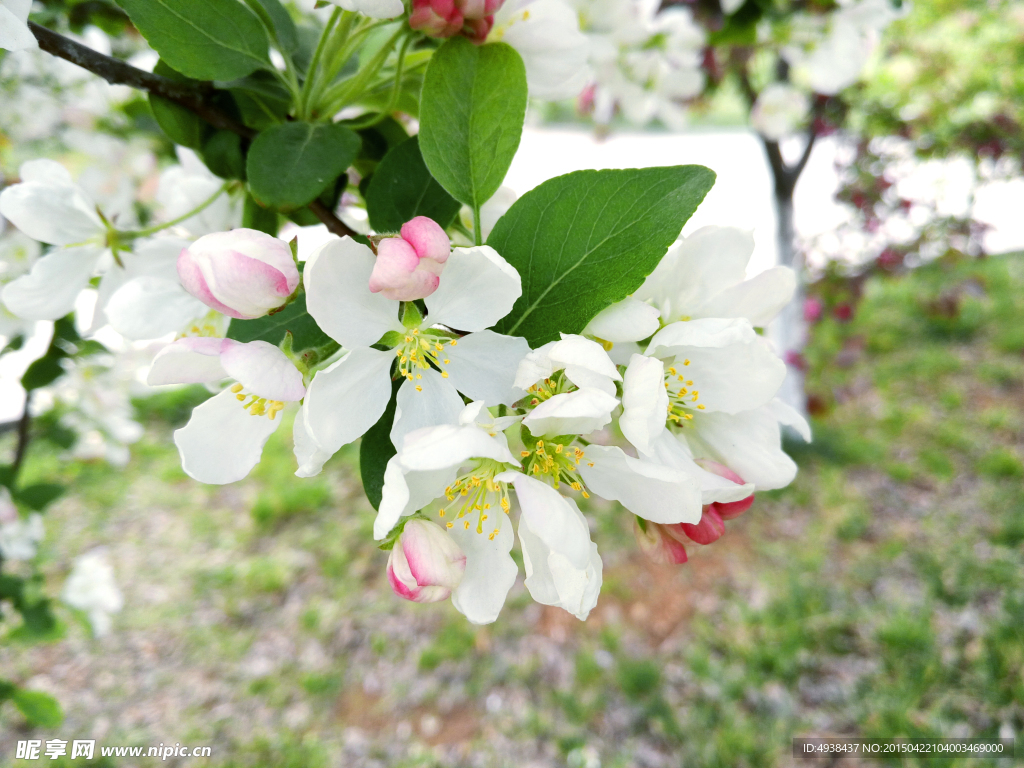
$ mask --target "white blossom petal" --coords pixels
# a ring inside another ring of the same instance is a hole
[[[792,427],[807,443],[812,440],[811,428],[806,419],[794,408],[780,399],[776,398],[769,402],[767,406],[770,411],[778,420],[781,424]]]
[[[525,394],[513,385],[520,363],[529,351],[528,343],[520,337],[507,336],[486,330],[470,334],[458,340],[458,345],[445,347],[445,353],[450,361],[441,367],[449,374],[449,380],[457,390],[472,399],[485,401],[488,406],[513,403]]]
[[[95,205],[78,185],[29,181],[9,186],[0,193],[0,213],[27,235],[42,242],[60,246],[78,243],[100,236],[105,232],[105,228],[96,211]],[[52,173],[56,171],[41,171]]]
[[[513,457],[504,441],[492,436],[476,426],[439,425],[418,430],[406,435],[399,455],[403,467],[412,471],[435,471],[448,468],[457,468],[472,458],[488,458],[518,466],[518,461]]]
[[[609,342],[618,342],[639,341],[653,335],[660,327],[658,309],[645,302],[631,296],[606,308],[591,320],[583,331],[583,335],[596,337]]]
[[[524,418],[522,423],[528,427],[532,435],[539,437],[562,435],[585,435],[602,428],[611,421],[611,414],[618,404],[617,398],[598,389],[590,388],[582,388],[572,392],[558,394],[541,403]]]
[[[683,471],[697,483],[702,492],[702,504],[706,505],[715,502],[735,502],[745,499],[755,492],[755,487],[752,483],[738,484],[706,470],[695,462],[692,452],[684,440],[666,430],[652,443],[650,453],[643,457],[659,463]]]
[[[358,348],[348,353],[345,357],[317,373],[307,389],[303,406],[306,428],[322,450],[332,455],[343,446],[356,440],[378,421],[387,407],[391,394],[390,368],[394,357],[393,353],[369,348]]]
[[[293,450],[298,466],[295,475],[301,478],[309,478],[319,474],[327,460],[331,458],[332,453],[323,450],[313,438],[306,426],[305,409],[300,409],[294,420],[293,427]]]
[[[699,416],[692,421],[693,429],[687,431],[687,439],[699,454],[706,456],[726,466],[748,482],[753,483],[758,491],[778,489],[787,486],[796,476],[798,465],[782,450],[779,423],[772,407],[766,406],[736,414],[714,413]]]
[[[155,276],[143,276],[128,281],[114,292],[104,309],[107,319],[114,330],[131,340],[155,339],[183,329],[192,320],[205,314],[207,310],[206,306],[183,290],[179,282]]]
[[[400,457],[396,455],[389,460],[385,470],[382,497],[374,524],[374,539],[379,540],[384,539],[401,517],[409,515],[424,507],[443,495],[445,489],[454,482],[457,472],[456,466],[428,472],[405,471],[400,461]]]
[[[692,317],[746,318],[754,327],[763,327],[770,323],[792,299],[796,289],[796,276],[792,269],[784,266],[778,266],[767,270],[749,279],[728,288],[710,298],[692,313]]]
[[[650,446],[665,430],[669,402],[664,383],[664,365],[660,359],[634,354],[630,360],[624,379],[622,403],[623,411],[619,419],[619,427],[625,437],[642,453],[649,451]]]
[[[193,383],[211,383],[216,382],[228,376],[222,364],[220,354],[223,347],[224,339],[209,337],[186,337],[169,344],[159,351],[152,362],[146,381],[151,386]]]
[[[194,409],[190,420],[186,426],[175,431],[174,440],[179,450],[183,470],[193,479],[210,484],[226,484],[243,479],[259,461],[266,442],[281,422],[281,418],[270,419],[266,416],[254,416],[242,407],[230,390],[226,390]]]
[[[464,407],[464,403],[453,385],[446,380],[436,370],[428,369],[422,372],[421,377],[401,387],[397,395],[395,417],[390,434],[391,441],[397,448],[401,448],[406,434],[425,427],[456,423]]]
[[[265,341],[257,340],[246,343],[226,341],[221,352],[221,363],[229,376],[242,384],[246,391],[267,399],[282,401],[296,401],[302,399],[305,392],[302,375],[293,362],[276,346]]]
[[[466,568],[459,586],[452,594],[452,605],[473,624],[488,624],[496,620],[504,604],[508,592],[515,582],[519,569],[509,554],[514,541],[513,527],[507,515],[499,512],[494,517],[497,526],[497,532],[492,539],[489,532],[479,533],[473,528],[466,530],[459,525],[448,531],[466,555]]]
[[[0,50],[14,51],[38,48],[38,42],[27,26],[26,22],[31,4],[31,0],[6,0],[0,6]]]
[[[682,522],[696,525],[702,516],[702,495],[700,485],[685,473],[663,465],[632,458],[616,447],[590,445],[585,450],[585,455],[579,466],[579,472],[590,491],[606,499],[618,501],[634,514],[656,523],[669,524]]]
[[[4,287],[0,296],[9,310],[19,317],[31,320],[55,320],[67,314],[73,309],[78,295],[87,285],[104,253],[97,245],[84,246],[55,249],[34,263],[30,272],[16,279]]]
[[[432,325],[439,324],[464,332],[481,331],[492,326],[510,312],[522,292],[520,276],[517,271],[492,248],[487,245],[468,248],[456,248],[446,262],[437,290],[425,299],[428,312],[427,321]]]
[[[369,290],[369,280],[375,261],[372,250],[346,236],[328,242],[315,251],[306,262],[304,273],[307,310],[323,331],[349,350],[375,344],[388,330],[403,331],[398,315],[399,303]]]
[[[527,353],[522,360],[517,370],[514,386],[519,389],[525,390],[537,382],[549,377],[555,370],[555,366],[549,355],[551,349],[556,342],[550,342],[538,348]]]

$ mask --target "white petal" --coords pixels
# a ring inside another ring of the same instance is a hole
[[[590,491],[606,499],[617,501],[633,513],[653,522],[667,524],[682,522],[696,524],[702,516],[702,496],[699,484],[683,472],[666,466],[632,458],[616,447],[592,445],[585,448],[585,455],[579,466],[580,474]]]
[[[478,246],[471,248],[456,248],[445,264],[437,290],[425,299],[428,312],[427,320],[431,325],[440,324],[465,332],[481,331],[492,326],[510,312],[522,292],[520,275],[490,246]]]
[[[243,385],[247,391],[264,398],[281,401],[294,401],[302,399],[305,392],[302,375],[291,360],[276,346],[265,341],[257,340],[246,343],[231,343],[223,345],[221,355],[221,363],[229,376]]]
[[[428,472],[408,472],[403,469],[399,457],[395,455],[387,464],[384,476],[384,486],[377,516],[374,523],[374,539],[379,540],[384,539],[401,517],[411,514],[424,507],[443,495],[444,491],[456,478],[456,468],[449,468]]]
[[[374,256],[370,249],[346,236],[326,243],[309,257],[304,270],[307,310],[322,330],[348,349],[368,346],[375,343],[389,330],[404,330],[398,319],[399,303],[369,291],[369,280],[374,264]]]
[[[556,342],[550,342],[534,350],[530,351],[522,360],[517,370],[514,387],[524,390],[541,380],[551,376],[555,369],[554,365],[549,356],[549,352]]]
[[[192,320],[205,314],[207,310],[205,305],[184,291],[179,282],[153,276],[143,276],[128,281],[114,292],[105,307],[105,314],[112,327],[128,339],[137,340],[155,339],[183,329]]]
[[[796,287],[796,276],[792,269],[784,266],[779,266],[767,270],[750,279],[739,283],[726,289],[704,302],[690,314],[695,318],[701,317],[746,318],[753,326],[762,327],[771,322],[793,297]]]
[[[706,414],[694,419],[693,430],[687,430],[687,439],[701,455],[705,455],[725,465],[749,483],[753,483],[758,491],[778,489],[787,486],[797,474],[797,464],[781,449],[781,436],[778,421],[771,407],[767,406],[733,415],[722,413]]]
[[[189,476],[203,483],[224,484],[243,479],[259,461],[266,442],[281,422],[281,418],[270,419],[266,416],[253,416],[242,407],[230,390],[226,390],[194,409],[191,419],[185,427],[175,431],[174,440],[179,450],[183,469]]]
[[[793,427],[806,443],[812,440],[811,428],[807,421],[796,409],[784,402],[779,398],[775,398],[766,406],[782,425]]]
[[[590,321],[582,333],[587,336],[592,336],[611,342],[639,341],[653,335],[660,327],[658,308],[631,296],[606,308]]]
[[[702,490],[702,504],[706,505],[715,502],[735,502],[746,498],[755,492],[755,487],[752,483],[738,484],[704,469],[695,462],[689,446],[677,436],[666,430],[652,445],[650,453],[643,457],[685,472]]]
[[[26,234],[39,241],[55,245],[68,245],[82,242],[101,235],[105,228],[96,212],[94,204],[77,185],[69,184],[56,185],[44,182],[25,182],[9,186],[0,193],[0,213]]]
[[[585,369],[615,381],[622,380],[620,375],[604,348],[596,342],[579,335],[570,335],[562,334],[561,340],[554,343],[548,353],[556,369],[573,367]]]
[[[666,356],[678,354],[685,349],[694,347],[721,348],[734,344],[749,343],[758,337],[750,323],[742,319],[705,318],[686,322],[676,322],[664,327],[653,337],[644,354]]]
[[[306,414],[304,405],[296,415],[293,425],[293,449],[298,465],[295,475],[301,478],[314,477],[322,471],[323,466],[332,454],[323,450],[313,438],[306,426]]]
[[[648,451],[652,442],[664,432],[668,408],[668,397],[664,384],[664,365],[659,359],[636,354],[631,357],[624,379],[622,404],[623,412],[619,419],[619,426],[624,436],[642,453]]]
[[[41,158],[23,162],[19,169],[19,176],[22,182],[32,182],[57,186],[74,186],[70,172],[61,163],[45,158]],[[25,8],[30,6],[32,2],[25,2]]]
[[[225,340],[218,338],[205,338],[187,337],[175,341],[161,349],[153,360],[147,378],[147,384],[154,386],[173,384],[200,383],[211,383],[216,382],[228,376],[222,364],[220,356]]]
[[[438,425],[406,434],[399,456],[402,464],[406,469],[414,471],[435,471],[448,468],[457,468],[472,458],[488,458],[519,466],[504,442],[475,426]]]
[[[589,561],[591,540],[587,522],[572,500],[564,497],[548,484],[519,472],[510,472],[505,474],[514,487],[522,511],[521,526],[525,523],[533,534],[537,536],[548,549],[561,553],[576,567],[584,570]]]
[[[55,320],[69,313],[73,308],[78,295],[87,285],[103,253],[98,246],[85,246],[56,249],[34,263],[30,272],[18,278],[4,287],[1,295],[4,303],[11,312],[21,318],[32,320]]]
[[[391,395],[390,367],[395,356],[391,353],[368,348],[359,348],[350,352],[343,358],[315,375],[306,392],[305,400],[306,426],[314,440],[325,451],[333,455],[341,447],[357,439],[378,421],[385,411]]]
[[[602,428],[611,421],[611,413],[618,404],[618,399],[598,389],[582,388],[572,392],[558,394],[543,402],[531,411],[523,420],[533,436],[540,437],[563,435],[585,435]]]
[[[521,518],[519,532],[526,574],[525,585],[536,602],[562,608],[581,620],[585,620],[597,602],[602,581],[602,563],[596,544],[590,543],[591,553],[585,570],[578,568],[559,552],[550,551],[539,538],[532,533]]]
[[[15,6],[8,8],[0,4],[0,50],[14,51],[37,48],[38,44],[35,37],[26,25],[27,10],[23,19]],[[25,2],[20,4],[27,7],[32,3]]]
[[[400,388],[397,397],[395,418],[390,434],[392,443],[398,448],[402,448],[402,442],[406,434],[425,427],[457,423],[465,405],[455,388],[436,371],[429,369],[420,374],[423,377],[408,383]],[[421,387],[421,391],[417,391],[417,386]]]
[[[518,572],[515,562],[509,554],[514,541],[514,536],[511,522],[507,515],[499,512],[493,517],[499,529],[492,540],[488,531],[477,534],[475,528],[466,531],[459,525],[448,531],[466,555],[466,568],[459,586],[452,594],[452,605],[474,624],[491,623],[497,619],[509,590],[515,582]]]
[[[461,338],[455,347],[447,346],[444,351],[450,362],[441,366],[449,375],[449,379],[456,389],[473,400],[484,400],[488,406],[512,403],[524,395],[514,384],[520,363],[529,351],[528,343],[520,337],[507,336],[489,331],[480,331]]]

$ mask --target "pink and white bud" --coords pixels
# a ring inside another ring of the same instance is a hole
[[[404,224],[399,237],[387,238],[380,241],[377,248],[377,258],[369,280],[369,291],[376,293],[380,292],[387,298],[399,301],[408,301],[425,298],[433,293],[439,285],[439,276],[450,253],[450,241],[442,228],[429,218],[420,216]]]
[[[644,527],[641,528],[638,518],[634,518],[634,536],[641,551],[653,562],[664,565],[687,563],[687,553],[684,545],[680,540],[683,536],[676,530],[678,526],[663,525],[644,520]]]
[[[239,228],[231,231],[207,234],[182,250],[177,262],[178,276],[186,291],[210,307],[232,318],[253,319],[266,315],[272,310],[283,306],[298,286],[300,277],[289,246],[282,240],[252,229]]]
[[[463,15],[454,0],[413,0],[413,9],[409,19],[410,27],[432,37],[441,38],[451,37],[459,33],[463,26]]]
[[[487,16],[480,19],[466,19],[463,31],[466,37],[472,42],[479,45],[485,42],[493,26],[493,16]]]
[[[423,520],[415,519],[408,522],[391,551],[387,565],[387,576],[393,591],[401,597],[414,602],[435,602],[447,599],[460,582],[466,566],[466,556],[450,536],[436,524]]]
[[[754,500],[754,493],[748,497],[735,502],[715,502],[711,505],[723,520],[733,519],[739,516],[749,509]],[[696,463],[707,471],[729,480],[739,485],[746,483],[741,477],[724,465],[707,459],[697,459]]]

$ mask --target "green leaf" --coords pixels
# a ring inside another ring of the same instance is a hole
[[[288,12],[278,0],[255,0],[266,10],[272,21],[275,35],[283,53],[292,53],[298,49],[299,41],[296,26]]]
[[[277,345],[283,341],[286,332],[291,332],[293,337],[293,349],[297,351],[314,348],[319,348],[333,344],[333,340],[323,332],[306,310],[305,295],[301,293],[294,301],[279,312],[252,320],[232,319],[226,337],[243,342],[262,340]]]
[[[46,728],[55,728],[63,722],[64,716],[59,703],[50,695],[42,692],[23,689],[18,689],[11,697],[15,705],[25,718],[33,725]]]
[[[275,210],[260,206],[251,196],[247,194],[244,201],[242,227],[264,232],[273,236],[277,235],[279,226],[278,215]]]
[[[715,173],[700,165],[624,170],[579,171],[549,180],[520,198],[498,222],[486,241],[520,272],[524,292],[509,315],[495,326],[497,332],[525,337],[532,347],[557,339],[560,333],[579,333],[598,312],[634,292],[652,272],[714,183]]]
[[[68,356],[63,351],[51,346],[46,355],[32,362],[22,376],[21,383],[26,390],[34,390],[48,385],[64,374],[65,370],[61,364],[61,360]]]
[[[246,179],[246,162],[241,137],[231,131],[223,130],[216,130],[204,141],[199,152],[204,163],[211,172],[224,179]]]
[[[361,478],[367,497],[374,509],[378,509],[382,496],[385,469],[388,462],[397,452],[391,440],[390,435],[396,411],[398,390],[403,380],[392,381],[392,393],[388,406],[378,422],[364,434],[361,441],[359,458]]]
[[[0,679],[0,703],[1,703],[12,697],[18,689],[16,685],[6,680]]]
[[[427,216],[444,228],[450,225],[461,207],[430,174],[423,161],[419,148],[417,137],[413,137],[390,151],[379,164],[368,186],[365,197],[371,225],[377,232],[397,232],[404,223],[417,216]]]
[[[38,483],[16,490],[13,496],[15,500],[19,501],[34,510],[42,510],[62,495],[66,489],[63,485],[51,483]]]
[[[261,68],[270,66],[268,37],[261,23],[252,12],[236,0],[118,0],[118,4],[124,9],[143,36],[168,64],[183,75],[201,80],[234,80]]]
[[[201,145],[204,137],[211,129],[207,123],[191,111],[174,102],[151,93],[148,98],[153,115],[161,129],[172,142],[193,149],[198,149]],[[159,60],[152,71],[156,74],[182,82],[188,82],[191,80],[177,72],[163,61]]]
[[[272,127],[260,133],[250,148],[247,162],[248,178],[252,194],[262,204],[284,210],[301,207],[309,203],[346,171],[359,152],[361,141],[353,131],[339,124],[313,124],[302,122],[291,122]]]
[[[495,43],[476,46],[464,37],[453,37],[435,52],[426,71],[420,106],[420,148],[426,164],[434,178],[456,199],[477,208],[493,195],[502,183],[520,142],[527,101],[527,86],[525,68],[519,54],[507,44]]]

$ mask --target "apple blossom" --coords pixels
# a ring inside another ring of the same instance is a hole
[[[0,0],[0,49],[12,51],[34,48],[38,46],[36,39],[27,26],[27,21],[32,4],[32,0]]]
[[[276,416],[291,402],[301,400],[305,393],[302,374],[280,349],[264,341],[242,343],[228,339],[204,337],[184,337],[168,345],[157,354],[147,378],[149,385],[217,382],[226,378],[234,379],[236,383],[194,409],[188,425],[174,432],[174,440],[179,450],[184,471],[197,481],[213,484],[224,484],[243,479],[259,460],[265,443],[281,422]]]
[[[119,612],[123,608],[124,602],[123,597],[117,585],[112,567],[101,553],[94,551],[78,556],[62,591],[62,600],[74,608],[86,612],[95,635],[101,638],[109,633],[112,625],[111,614]]]
[[[684,543],[678,537],[678,526],[657,524],[634,517],[633,526],[634,537],[639,548],[644,555],[653,562],[663,565],[678,565],[687,562],[688,556]]]
[[[241,228],[204,235],[180,252],[177,263],[177,271],[184,289],[208,306],[230,317],[240,319],[255,319],[284,305],[297,288],[300,276],[288,244],[279,239],[256,230]]]
[[[311,382],[296,429],[296,444],[302,446],[299,476],[315,475],[326,458],[360,436],[381,417],[390,399],[392,365],[397,362],[397,375],[405,379],[398,390],[396,415],[390,436],[397,447],[406,433],[421,427],[455,421],[463,406],[459,393],[492,405],[511,404],[523,394],[513,386],[518,363],[529,350],[525,340],[485,330],[509,312],[522,291],[518,273],[490,247],[456,248],[448,259],[439,287],[425,299],[427,314],[425,320],[413,304],[404,304],[404,323],[399,318],[400,303],[370,291],[368,284],[376,262],[369,248],[345,237],[326,243],[305,262],[306,307],[321,328],[349,352],[341,359],[316,374]],[[379,342],[390,348],[386,351],[370,347]]]
[[[435,523],[414,519],[407,522],[392,549],[387,564],[387,576],[394,592],[403,598],[416,602],[435,602],[447,599],[459,584],[466,566],[466,557],[452,539]]]
[[[765,138],[772,141],[778,141],[790,134],[807,119],[810,105],[807,94],[787,83],[772,83],[764,88],[759,94],[751,112],[751,121],[754,128]]]
[[[400,237],[385,238],[377,244],[377,256],[369,281],[370,292],[380,293],[389,300],[408,301],[425,298],[434,292],[438,287],[442,270],[451,250],[449,238],[441,227],[428,217],[419,216],[405,223],[401,228]]]
[[[501,7],[503,0],[413,0],[409,23],[411,28],[432,37],[447,38],[462,33],[479,44],[485,41],[494,21],[493,14]]]

